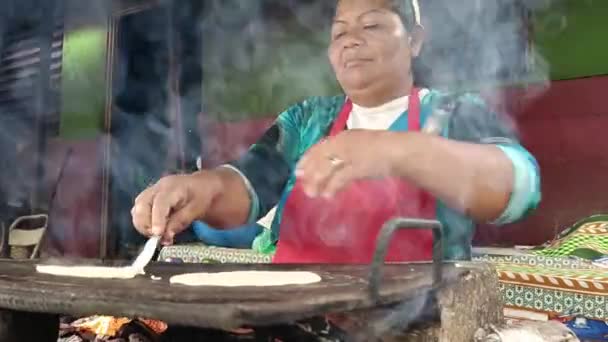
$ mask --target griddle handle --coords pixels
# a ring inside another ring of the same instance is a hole
[[[433,233],[433,289],[435,289],[441,284],[442,278],[443,248],[443,226],[439,221],[422,219],[397,218],[386,222],[383,226],[377,239],[375,251],[372,262],[369,283],[370,294],[374,300],[379,301],[380,297],[379,288],[382,276],[382,270],[388,250],[389,244],[394,233],[399,229],[431,229]]]

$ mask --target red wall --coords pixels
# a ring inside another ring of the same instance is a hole
[[[67,161],[63,175],[59,182],[56,197],[50,215],[49,230],[44,241],[42,250],[44,255],[83,257],[96,258],[99,254],[99,246],[101,221],[102,167],[102,146],[101,139],[89,140],[71,140],[55,139],[49,143],[45,183],[50,188],[57,181],[60,169],[66,157],[68,150],[72,147],[72,153]]]
[[[514,112],[524,145],[538,158],[541,169],[543,198],[539,209],[523,222],[502,228],[482,227],[478,230],[478,242],[486,244],[494,243],[511,244],[540,244],[550,239],[576,221],[589,215],[608,212],[608,197],[606,193],[608,189],[608,139],[606,133],[608,126],[608,76],[553,82],[550,88],[537,98],[527,103],[522,103],[517,99],[526,99],[521,90],[513,90],[509,92],[507,104]]]
[[[608,76],[555,82],[540,95],[538,88],[504,90],[504,97],[490,101],[497,107],[514,114],[524,143],[538,159],[542,174],[543,199],[539,209],[523,222],[505,227],[479,227],[476,239],[477,244],[540,244],[552,238],[557,233],[579,219],[589,215],[608,212],[608,198],[604,194],[608,189],[608,138],[604,137],[608,122]],[[48,180],[53,181],[68,145],[74,147],[74,155],[68,165],[64,179],[60,184],[57,203],[51,215],[51,227],[45,249],[55,254],[94,257],[98,255],[101,197],[100,140],[75,142],[55,141],[51,147]],[[272,118],[230,123],[200,122],[206,136],[204,153],[206,166],[213,166],[238,157],[259,137],[272,122]]]
[[[273,124],[274,117],[270,117],[251,120],[244,120],[236,122],[219,122],[207,121],[203,118],[204,114],[200,114],[199,128],[202,138],[203,167],[214,167],[231,160],[234,160],[247,151],[251,144],[255,143],[258,138]]]

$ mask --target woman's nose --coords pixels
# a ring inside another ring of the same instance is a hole
[[[349,32],[344,38],[343,43],[343,47],[345,48],[349,48],[358,47],[364,44],[364,42],[362,38],[361,39],[361,35],[356,32]]]

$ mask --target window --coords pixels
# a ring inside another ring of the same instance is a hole
[[[29,0],[4,0],[0,17],[0,83],[0,123],[2,130],[0,137],[0,150],[5,164],[1,171],[2,190],[9,201],[16,201],[15,205],[24,205],[23,201],[29,201],[28,205],[31,209],[43,207],[47,203],[40,203],[41,182],[44,174],[44,158],[48,137],[58,134],[59,124],[60,90],[63,38],[62,9],[60,0],[37,1]]]
[[[45,131],[54,134],[58,133],[59,123],[59,95],[61,80],[62,52],[63,44],[63,27],[56,1],[48,1],[47,6],[54,8],[55,16],[49,16],[42,20],[31,14],[26,6],[15,6],[13,11],[9,14],[2,34],[0,54],[0,106],[3,116],[10,116],[33,123],[41,120],[39,124],[44,125]],[[41,2],[38,7],[45,7]]]

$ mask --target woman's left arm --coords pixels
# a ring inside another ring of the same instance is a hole
[[[527,152],[520,145],[511,143],[507,144],[476,143],[457,141],[415,132],[408,133],[390,132],[382,132],[379,136],[379,144],[386,146],[386,157],[393,175],[405,178],[425,189],[454,209],[461,211],[478,222],[490,222],[505,223],[515,221],[537,206],[540,194],[537,168]],[[403,148],[387,148],[399,145]]]
[[[359,178],[401,177],[428,191],[454,209],[459,210],[478,222],[489,222],[501,224],[517,221],[537,207],[541,197],[539,169],[535,159],[519,142],[513,128],[502,118],[488,109],[480,99],[470,96],[460,96],[451,116],[447,138],[416,132],[401,132],[366,130],[349,130],[312,148],[300,162],[297,171],[309,196],[325,195],[330,197],[350,182]],[[336,166],[328,162],[328,157],[336,157],[344,162]]]
[[[481,98],[473,95],[460,95],[456,101],[447,132],[448,139],[415,132],[407,133],[384,132],[381,144],[385,146],[398,146],[399,142],[403,148],[387,148],[387,157],[395,174],[410,180],[429,191],[455,209],[460,210],[478,222],[510,223],[518,220],[537,207],[541,197],[539,168],[535,159],[519,142],[514,127],[506,118],[489,109]]]

